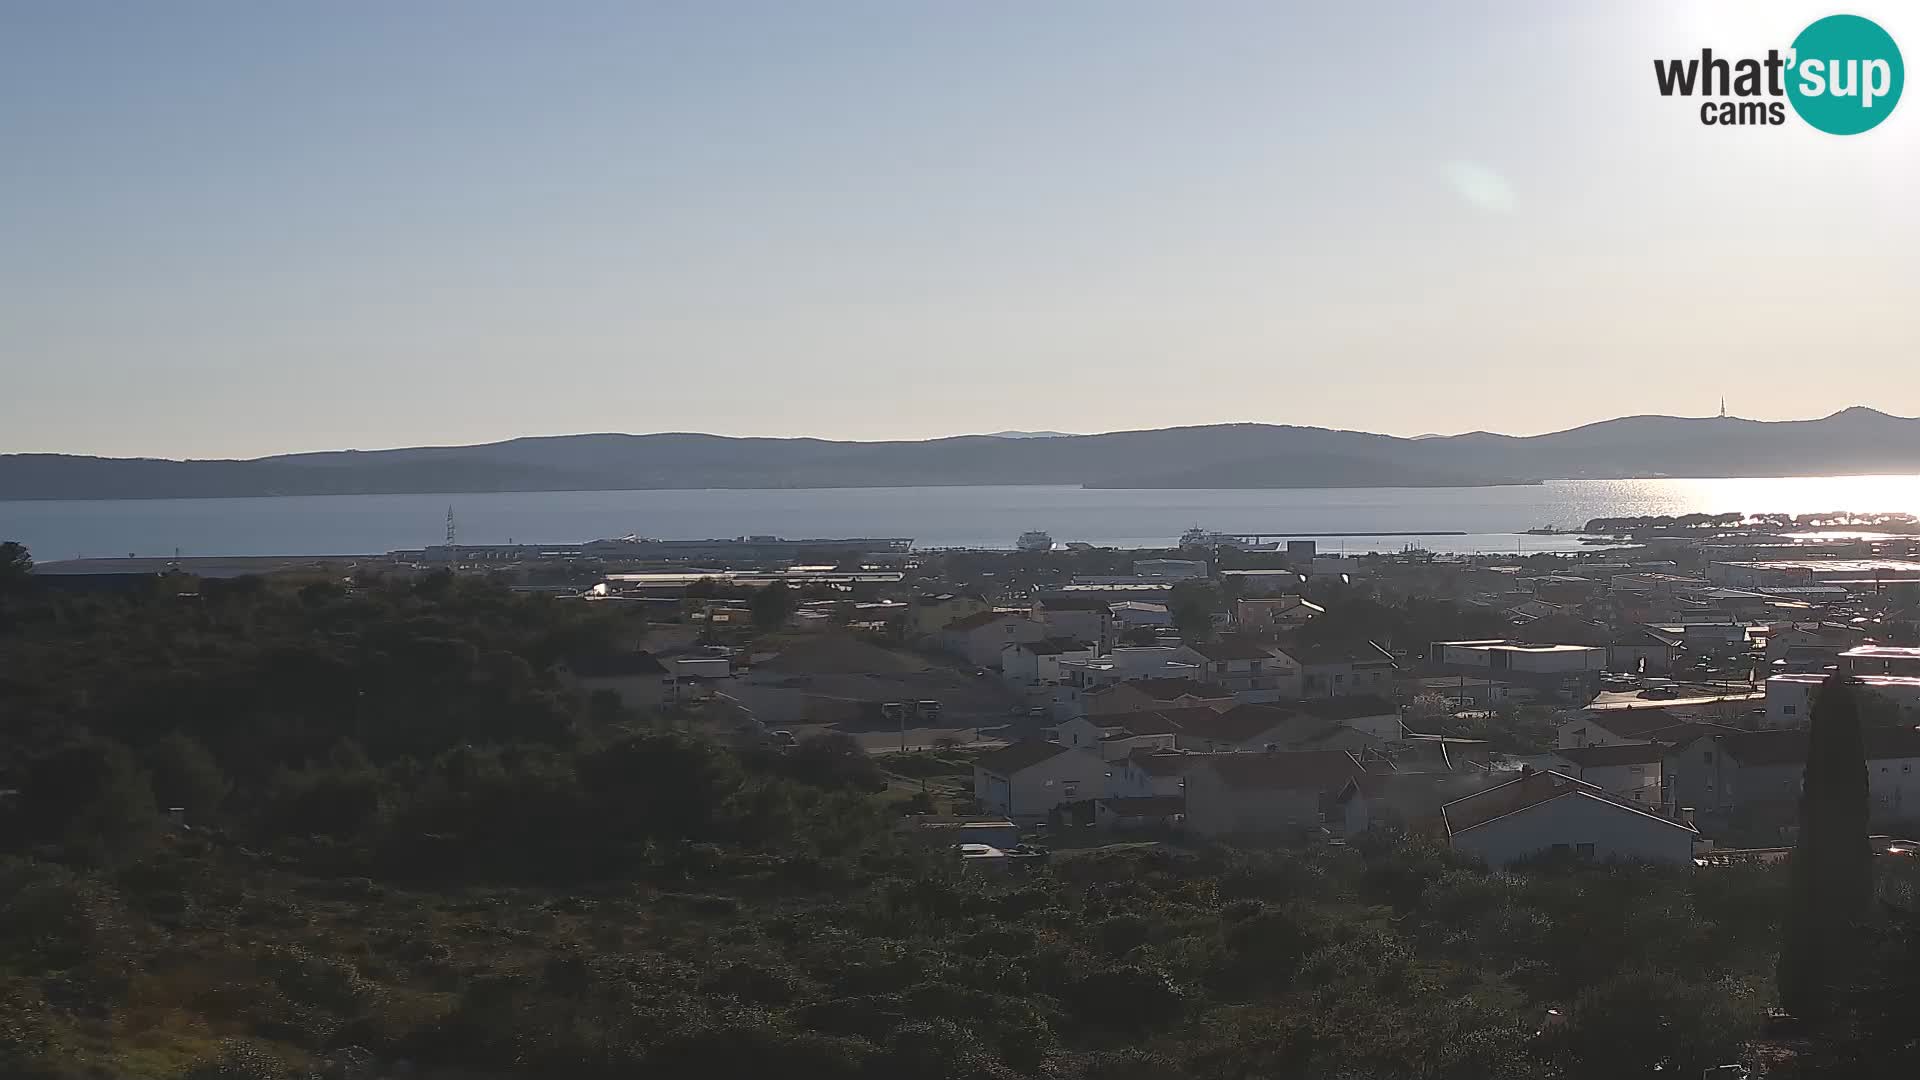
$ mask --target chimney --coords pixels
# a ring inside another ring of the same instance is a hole
[[[1678,820],[1680,824],[1689,828],[1696,828],[1695,821],[1695,808],[1688,806],[1683,806],[1678,808]]]

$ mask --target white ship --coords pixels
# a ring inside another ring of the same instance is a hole
[[[1023,552],[1044,552],[1052,550],[1054,541],[1050,534],[1040,529],[1021,533],[1016,544],[1016,549]]]

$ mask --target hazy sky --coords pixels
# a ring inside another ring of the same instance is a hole
[[[0,450],[218,457],[608,430],[891,438],[1022,428],[1085,431],[1231,421],[1295,423],[1404,433],[1549,430],[1627,412],[1712,413],[1723,393],[1738,416],[1804,418],[1856,403],[1920,413],[1920,90],[1875,132],[1842,139],[1806,127],[1704,128],[1694,102],[1657,96],[1652,58],[1784,48],[1812,18],[1846,9],[1877,19],[1920,63],[1920,8],[1910,4],[1309,4],[1192,2],[554,2],[20,2],[0,7]]]

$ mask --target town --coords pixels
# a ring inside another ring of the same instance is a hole
[[[1330,555],[1310,540],[1233,536],[1196,528],[1161,552],[1058,545],[1038,529],[1009,551],[916,551],[910,539],[650,541],[634,537],[575,545],[444,545],[368,559],[96,560],[43,566],[41,580],[86,589],[143,581],[153,574],[482,575],[524,592],[637,612],[646,629],[623,651],[565,656],[554,667],[563,684],[632,713],[748,746],[835,737],[909,770],[902,822],[976,840],[959,848],[970,865],[1002,867],[1053,847],[1126,839],[1250,838],[1338,844],[1377,825],[1412,831],[1498,866],[1556,853],[1706,866],[1782,859],[1792,849],[1812,694],[1835,671],[1853,676],[1867,698],[1871,822],[1883,851],[1909,855],[1920,814],[1920,543],[1905,516],[1731,514],[1589,522],[1592,550],[1523,556]]]

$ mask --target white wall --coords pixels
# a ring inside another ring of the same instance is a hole
[[[1003,778],[976,766],[975,793],[983,806],[992,811],[1022,817],[1042,817],[1062,802],[1108,797],[1108,764],[1095,754],[1073,749]]]
[[[1868,761],[1869,801],[1870,816],[1878,823],[1920,819],[1920,759],[1901,759],[1877,759]]]
[[[1632,765],[1616,765],[1586,768],[1578,772],[1579,778],[1600,788],[1606,792],[1654,809],[1661,805],[1661,786],[1662,766],[1660,760]]]
[[[1555,844],[1567,844],[1570,852],[1578,853],[1580,844],[1594,844],[1594,859],[1635,859],[1690,866],[1695,834],[1673,823],[1630,810],[1586,794],[1578,792],[1504,816],[1453,836],[1452,847],[1483,859],[1491,866],[1501,866],[1551,850]]]

